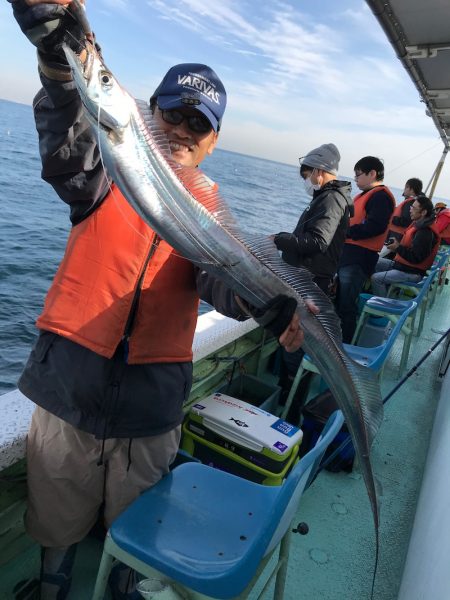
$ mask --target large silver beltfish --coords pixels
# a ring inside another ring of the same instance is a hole
[[[314,284],[308,271],[292,267],[283,262],[271,239],[267,237],[245,235],[241,230],[224,202],[199,169],[182,167],[172,161],[166,136],[155,126],[148,104],[134,100],[119,84],[92,45],[87,43],[87,59],[83,64],[69,46],[63,46],[85,110],[97,134],[101,155],[109,175],[145,222],[184,257],[207,272],[221,279],[251,306],[262,308],[279,293],[295,298],[304,336],[303,348],[312,359],[330,388],[344,416],[353,441],[372,507],[378,544],[379,514],[375,482],[369,457],[370,447],[382,420],[383,412],[379,384],[373,372],[351,360],[346,354],[341,342],[340,324],[330,301]],[[321,309],[319,315],[312,314],[305,303],[307,297]]]

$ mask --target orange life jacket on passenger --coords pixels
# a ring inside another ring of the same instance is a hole
[[[436,223],[434,223],[427,228],[432,230],[435,235],[435,242],[429,256],[420,263],[413,263],[408,261],[397,254],[394,259],[394,261],[415,269],[420,270],[424,272],[431,267],[440,245],[440,236],[436,228]],[[418,231],[413,222],[406,230],[401,240],[400,244],[407,248],[411,248],[413,243],[413,238]]]
[[[171,246],[159,238],[134,210],[126,200],[115,185],[97,209],[71,230],[65,253],[46,298],[43,312],[37,320],[37,327],[54,332],[108,358],[112,357],[125,332],[138,285],[142,283],[128,348],[128,363],[183,362],[192,360],[192,343],[196,325],[199,299],[196,289],[193,264],[177,254]]]
[[[450,244],[450,209],[447,208],[439,212],[436,218],[436,225],[440,235],[442,239],[440,240],[446,244]]]
[[[391,218],[389,226],[389,230],[395,233],[403,235],[407,227],[392,224],[393,217],[400,217],[402,214],[404,206],[408,203],[412,204],[416,197],[408,197],[398,205],[395,208]]]
[[[350,221],[350,226],[363,223],[367,215],[365,208],[367,203],[374,194],[383,191],[387,193],[391,199],[393,210],[395,206],[395,199],[390,189],[383,185],[372,187],[369,191],[364,191],[354,197],[354,214]],[[345,243],[359,246],[378,252],[380,251],[386,238],[386,234],[389,228],[389,222],[384,231],[379,235],[369,238],[357,240],[346,239]]]

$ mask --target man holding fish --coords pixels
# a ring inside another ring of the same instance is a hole
[[[349,358],[342,344],[339,322],[329,298],[313,283],[309,271],[285,264],[268,236],[251,236],[242,231],[212,183],[196,166],[214,148],[226,101],[222,83],[210,68],[201,64],[179,64],[168,71],[149,104],[133,98],[104,63],[79,0],[70,2],[70,13],[53,4],[28,5],[25,0],[14,0],[15,15],[23,30],[38,47],[43,88],[34,103],[45,176],[71,208],[73,226],[65,254],[37,323],[41,333],[18,385],[39,406],[33,419],[28,448],[30,501],[27,516],[28,531],[45,546],[42,582],[67,588],[74,546],[89,530],[103,501],[107,524],[142,491],[165,473],[177,447],[177,429],[191,381],[192,344],[199,296],[226,314],[242,319],[248,311],[275,334],[286,348],[293,351],[302,344],[331,390],[346,419],[370,501],[378,546],[379,508],[369,453],[384,412],[378,380],[372,371]],[[54,503],[56,472],[60,500]],[[121,577],[118,589],[115,598],[124,597]],[[69,438],[73,451],[66,452]],[[52,519],[45,518],[53,507]]]
[[[103,168],[96,140],[83,114],[81,102],[60,44],[65,34],[77,53],[83,52],[83,31],[67,8],[71,1],[12,0],[15,18],[28,38],[37,46],[40,76],[43,86],[33,102],[39,138],[44,177],[70,207],[71,231],[66,251],[37,322],[39,336],[18,385],[22,392],[37,404],[28,439],[28,494],[27,531],[42,545],[41,600],[66,598],[69,590],[76,545],[94,527],[101,504],[107,526],[132,500],[166,474],[178,448],[183,410],[192,382],[192,343],[200,297],[219,311],[238,320],[247,318],[231,289],[184,259],[148,227],[126,202]],[[215,148],[226,102],[226,91],[213,69],[199,63],[172,66],[149,101],[157,123],[166,135],[173,159],[184,166],[197,167]],[[304,341],[294,303],[280,296],[267,311],[258,311],[264,325],[278,336],[281,345],[292,352]],[[112,572],[114,598],[132,598],[136,594],[129,583],[129,570],[120,568]]]
[[[40,600],[67,598],[76,546],[96,523],[101,506],[107,526],[136,497],[166,474],[178,448],[184,403],[188,397],[192,380],[192,344],[200,297],[221,312],[239,320],[247,318],[237,297],[226,285],[182,257],[144,222],[128,203],[103,167],[97,141],[83,112],[81,101],[61,46],[63,38],[83,59],[83,42],[87,34],[67,8],[77,3],[64,0],[11,0],[16,20],[25,34],[37,48],[42,87],[33,102],[44,177],[70,207],[71,230],[66,250],[37,322],[40,332],[18,385],[22,392],[37,404],[28,438],[28,489],[27,532],[42,545]],[[214,70],[203,64],[179,64],[170,69],[149,101],[157,125],[166,135],[173,160],[182,165],[195,168],[215,149],[226,102],[226,91]],[[288,351],[296,351],[304,340],[294,299],[280,295],[264,310],[252,311]],[[120,566],[111,573],[114,599],[136,598],[129,570]]]

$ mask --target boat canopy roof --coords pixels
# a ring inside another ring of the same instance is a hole
[[[426,112],[432,118],[447,151],[450,147],[450,0],[365,0],[381,25],[402,64],[409,74],[426,106]]]

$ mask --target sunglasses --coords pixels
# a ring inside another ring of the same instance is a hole
[[[202,114],[187,115],[177,110],[170,110],[160,109],[162,119],[167,123],[173,125],[179,125],[186,119],[189,129],[196,133],[206,133],[211,132],[212,126],[208,119]]]

